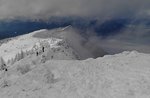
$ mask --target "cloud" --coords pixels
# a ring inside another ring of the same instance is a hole
[[[39,38],[49,38],[49,36],[57,38],[65,39],[65,40],[67,43],[74,51],[78,55],[80,59],[95,58],[103,56],[108,53],[106,52],[100,47],[98,43],[93,43],[93,41],[91,40],[86,39],[84,35],[83,37],[82,35],[78,30],[73,28],[74,27],[69,26],[67,27],[64,29],[64,27],[62,31],[62,29],[58,29],[51,32],[47,31],[48,32],[42,32],[42,33],[40,32],[35,34],[34,37]]]
[[[150,43],[149,45],[150,39],[150,35],[149,31],[150,33],[149,25],[147,25],[144,23],[139,23],[135,24],[130,24],[126,27],[121,30],[121,31],[114,35],[110,35],[105,38],[103,38],[100,36],[95,36],[95,35],[93,36],[89,35],[89,40],[90,40],[94,43],[100,44],[98,45],[100,46],[106,51],[111,54],[118,53],[124,51],[130,51],[134,50],[145,53],[150,53]]]
[[[31,18],[36,19],[34,18],[40,19],[38,18],[43,19],[48,18],[51,16],[81,16],[86,17],[84,16],[92,17],[96,17],[105,18],[118,16],[123,15],[121,16],[135,14],[145,11],[149,10],[150,6],[149,7],[150,1],[148,0],[0,0],[0,17],[1,19],[12,18],[16,18],[20,17]]]
[[[105,20],[105,18],[122,17],[130,17],[134,18],[145,17],[150,17],[150,8],[149,3],[150,5],[150,0],[0,0],[0,19],[28,18],[31,19],[46,19],[52,16],[76,16],[98,18],[101,20]],[[95,45],[99,45],[106,49],[109,49],[109,51],[115,51],[130,50],[134,49],[139,50],[143,52],[145,52],[145,51],[150,53],[150,48],[147,42],[149,42],[150,41],[148,36],[150,36],[149,33],[148,35],[149,30],[145,29],[145,25],[142,24],[134,28],[133,32],[131,28],[126,28],[117,35],[115,36],[110,36],[106,38],[108,39],[102,39],[99,37],[90,35],[87,42],[93,41],[91,42],[97,44]]]

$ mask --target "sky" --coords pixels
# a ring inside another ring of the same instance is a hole
[[[51,16],[76,16],[89,17],[106,18],[120,16],[125,16],[140,15],[144,13],[145,14],[150,14],[150,5],[149,7],[150,1],[148,0],[0,0],[0,19],[9,19],[21,17],[29,18],[34,19],[45,19],[50,17]]]
[[[56,16],[63,17],[68,16],[89,17],[95,19],[103,20],[104,21],[113,18],[128,17],[134,19],[145,18],[149,18],[150,16],[150,0],[0,0],[0,20],[15,19],[21,18],[26,19],[24,18],[31,19],[41,19],[45,20],[52,16]],[[150,53],[150,47],[149,43],[150,39],[150,29],[145,29],[145,24],[138,24],[133,30],[130,28],[126,28],[124,29],[114,36],[108,36],[107,38],[103,39],[101,37],[95,36],[89,36],[89,40],[99,44],[101,46],[106,49],[109,49],[112,53],[115,52],[122,50],[139,50],[143,52],[147,52]]]
[[[92,36],[90,34],[89,38],[89,41],[93,41],[91,42],[95,43],[100,46],[109,53],[112,54],[119,53],[123,51],[134,51],[132,50],[138,51],[144,53],[150,53],[150,25],[147,26],[147,25],[140,23],[141,24],[137,24],[132,27],[133,26],[129,27],[126,27],[121,30],[122,31],[116,32],[118,33],[114,35],[110,35],[105,38],[103,38],[100,36],[94,36],[96,35]]]

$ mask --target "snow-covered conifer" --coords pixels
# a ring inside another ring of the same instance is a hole
[[[2,68],[5,63],[4,59],[1,57],[0,58],[0,70],[4,69]]]

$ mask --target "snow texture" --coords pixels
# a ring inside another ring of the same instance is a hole
[[[48,31],[46,30],[43,29],[43,30],[36,31],[25,35],[14,38],[6,43],[2,44],[0,47],[0,57],[4,57],[2,58],[7,62],[9,60],[10,60],[15,57],[17,53],[21,52],[21,50],[24,51],[24,52],[34,50],[32,51],[36,50],[34,51],[39,51],[40,48],[41,50],[42,45],[46,44],[47,45],[52,48],[55,47],[58,42],[62,40],[61,39],[51,38],[44,39],[40,38],[37,38],[33,37],[33,35],[40,32],[41,33]]]
[[[0,94],[1,98],[150,98],[150,76],[149,78],[150,70],[150,55],[146,54],[139,53],[135,51],[131,52],[124,52],[120,54],[112,55],[108,55],[100,58],[94,59],[80,60],[82,61],[76,60],[50,60],[44,63],[33,63],[33,58],[26,58],[16,63],[9,69],[7,73],[1,73],[0,86],[1,84],[0,90]]]
[[[58,33],[59,32],[66,32],[67,26],[66,28],[49,31],[47,30],[42,30],[14,38],[13,38],[0,46],[0,58],[1,56],[0,64],[3,65],[8,60],[14,58],[18,58],[12,63],[8,63],[8,71],[0,70],[0,98],[150,98],[150,54],[139,53],[136,51],[132,51],[130,52],[126,51],[122,53],[114,55],[105,55],[104,57],[100,57],[96,59],[91,58],[84,60],[79,60],[84,56],[79,54],[78,50],[71,46],[71,41],[69,45],[67,40],[62,39],[67,36],[59,36],[64,33]],[[58,34],[53,34],[56,30]],[[44,51],[42,50],[44,46]],[[36,54],[38,51],[38,55]]]

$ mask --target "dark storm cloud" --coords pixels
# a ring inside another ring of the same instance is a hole
[[[120,15],[125,16],[123,15],[136,14],[143,12],[148,12],[149,8],[150,1],[148,0],[0,0],[0,17],[1,19],[8,18],[22,17],[31,18],[43,18],[41,19],[47,18],[51,16],[66,16],[70,15],[81,16],[91,16],[103,18],[105,17],[106,18]]]

